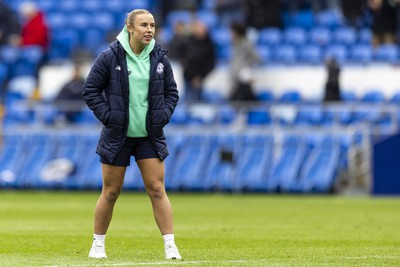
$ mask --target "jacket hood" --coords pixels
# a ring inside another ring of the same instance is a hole
[[[121,44],[123,48],[130,57],[134,59],[144,59],[149,56],[155,45],[155,41],[153,38],[150,43],[151,44],[146,45],[145,47],[139,56],[135,55],[130,46],[129,41],[130,36],[126,26],[125,26],[116,38]]]

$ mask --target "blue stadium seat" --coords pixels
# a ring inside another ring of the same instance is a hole
[[[207,27],[209,29],[216,28],[214,27],[218,26],[218,17],[214,12],[210,11],[202,10],[200,10],[196,12],[196,18],[204,23]]]
[[[320,125],[323,121],[324,113],[321,105],[302,105],[300,106],[299,106],[296,118],[294,122],[294,124],[299,125],[303,125],[316,126]]]
[[[173,37],[173,32],[171,28],[167,27],[157,27],[157,41],[167,44],[171,42],[171,41],[174,36]]]
[[[375,50],[374,56],[374,60],[379,62],[396,63],[399,61],[399,49],[396,44],[385,44],[378,46]]]
[[[170,121],[171,124],[182,125],[184,125],[188,123],[190,119],[189,111],[188,111],[187,107],[183,104],[178,104],[176,108],[175,109],[174,113],[171,118]]]
[[[210,156],[211,141],[209,137],[198,135],[188,137],[185,147],[184,145],[181,151],[176,157],[176,161],[174,168],[173,177],[170,186],[173,190],[179,190],[177,189],[200,191],[204,190],[204,173],[207,168],[209,162]]]
[[[340,108],[342,109],[336,111],[335,114],[337,122],[338,123],[341,125],[350,125],[354,120],[354,112],[353,112],[351,107],[347,106],[344,106]]]
[[[222,124],[227,124],[234,123],[237,118],[238,114],[238,111],[232,106],[228,104],[222,104],[218,109],[217,118],[217,122],[221,123]]]
[[[5,45],[7,46],[1,46],[0,49],[0,59],[2,63],[6,64],[9,78],[11,78],[15,76],[15,66],[20,57],[20,49],[17,47],[13,46],[9,46]]]
[[[267,65],[271,62],[272,62],[273,54],[272,50],[270,47],[263,45],[258,45],[257,44],[256,49],[261,59],[261,63]]]
[[[187,24],[191,23],[193,19],[193,15],[190,11],[184,10],[176,10],[169,12],[166,18],[166,23],[168,27],[173,28],[174,24],[178,22],[182,22],[186,24]]]
[[[70,159],[75,165],[75,170],[71,176],[67,180],[64,186],[70,189],[80,189],[83,183],[82,176],[80,177],[77,175],[79,171],[85,168],[87,163],[87,159],[82,159],[82,155],[89,153],[89,159],[92,154],[95,158],[97,156],[94,152],[96,148],[98,137],[96,136],[84,135],[86,136],[78,135],[73,137],[74,141],[70,142],[62,142],[64,143],[59,142],[59,146],[65,146],[64,154],[66,158]],[[70,143],[74,144],[72,149],[70,144]],[[57,138],[60,140],[60,137]]]
[[[295,47],[290,45],[284,45],[277,47],[274,52],[273,58],[273,62],[277,63],[290,64],[296,63],[297,59],[297,51]]]
[[[284,18],[285,26],[288,27],[299,27],[308,30],[315,26],[315,18],[314,13],[310,10],[300,10],[296,12],[289,14],[284,14]]]
[[[207,102],[205,103],[221,104],[225,102],[226,102],[226,98],[216,89],[215,90],[209,89],[211,90],[203,90],[201,96],[203,101]]]
[[[66,30],[69,26],[68,16],[64,13],[59,11],[53,11],[55,12],[50,12],[47,14],[46,15],[46,21],[48,25],[52,32],[53,33],[58,31],[62,31]]]
[[[354,116],[353,123],[357,123],[361,122],[362,123],[377,124],[381,123],[384,116],[381,106],[372,105],[368,105],[368,107],[362,107],[364,106],[357,107],[354,111]]]
[[[80,12],[75,12],[73,15],[74,19],[69,21],[71,27],[74,31],[78,33],[79,41],[81,45],[86,34],[87,29],[91,27],[92,25],[91,17],[89,13],[78,11]]]
[[[319,45],[307,45],[299,49],[299,57],[298,61],[303,63],[312,64],[321,64],[322,62],[323,57],[322,56],[322,51]]]
[[[15,64],[18,60],[20,56],[20,50],[18,47],[14,46],[5,45],[0,47],[0,58],[3,63],[10,64]]]
[[[177,155],[180,151],[182,146],[181,143],[182,143],[184,139],[183,135],[174,135],[173,137],[169,135],[168,141],[168,145],[169,155],[165,160],[165,186],[167,190],[168,190],[172,189],[174,173],[175,168],[174,167],[176,163],[176,159]]]
[[[280,45],[282,40],[282,34],[280,29],[278,28],[264,28],[259,31],[258,41],[258,45],[263,46],[275,47]]]
[[[6,134],[3,138],[3,144],[0,150],[0,188],[16,188],[18,183],[20,170],[23,161],[28,153],[23,153],[26,149],[27,145],[26,140],[23,136],[15,134]]]
[[[258,100],[265,102],[271,102],[275,100],[274,96],[270,89],[263,89],[255,94]]]
[[[37,5],[40,10],[46,14],[47,14],[56,10],[57,8],[57,2],[53,0],[39,0],[38,2],[37,0]]]
[[[39,46],[32,45],[30,46],[25,46],[20,49],[20,56],[17,62],[14,66],[14,75],[17,76],[27,75],[30,76],[35,76],[37,73],[39,66],[41,63],[43,59],[44,53],[43,49]]]
[[[98,0],[86,0],[81,2],[80,3],[80,10],[83,10],[90,13],[95,12],[95,13],[102,9],[103,9],[103,2]]]
[[[8,69],[6,64],[0,63],[0,88],[2,91],[3,87],[2,89],[3,84],[8,78]]]
[[[300,136],[284,136],[282,145],[281,143],[281,148],[275,151],[282,151],[278,155],[274,156],[274,160],[270,169],[267,182],[266,187],[268,191],[276,192],[281,190],[281,184],[285,184],[287,180],[291,181],[296,179],[298,175],[304,155],[305,151],[305,146],[303,141]]]
[[[215,141],[212,146],[211,153],[208,166],[205,173],[204,180],[204,189],[207,191],[213,190],[213,191],[217,190],[230,191],[234,189],[237,182],[235,174],[236,164],[241,154],[241,136],[236,134],[218,134]]]
[[[37,79],[35,76],[29,75],[20,75],[22,76],[17,76],[9,80],[8,87],[8,92],[15,92],[19,93],[26,99],[28,99],[32,94],[36,88],[37,86]],[[21,108],[21,110],[28,109],[30,109],[30,106],[25,103],[21,103],[22,107],[14,107],[17,109]]]
[[[74,13],[79,10],[80,10],[82,3],[82,1],[76,0],[70,0],[66,1],[57,1],[57,7],[58,7],[57,11],[60,12],[66,13],[70,15]]]
[[[149,10],[151,9],[151,5],[153,0],[134,0],[136,1],[131,1],[125,2],[126,6],[127,7],[129,11],[136,9],[145,9]]]
[[[95,146],[91,148],[88,146],[86,151],[93,151],[93,153],[86,153],[87,156],[84,158],[85,164],[78,170],[76,174],[76,178],[78,182],[81,189],[97,189],[97,190],[102,188],[102,178],[101,167],[99,163],[99,157],[94,151],[96,150]]]
[[[88,151],[95,151],[95,147],[88,147],[88,136],[75,135],[69,132],[65,132],[61,134],[44,134],[28,136],[26,141],[33,145],[26,151],[27,153],[24,166],[21,170],[20,174],[20,178],[18,182],[18,187],[28,187],[48,189],[82,189],[85,185],[86,174],[82,174],[83,169],[90,167],[87,163],[86,158],[82,158],[82,154],[87,154]],[[54,179],[44,176],[42,172],[52,161],[63,159],[73,164],[75,168],[71,173],[64,177],[54,177]]]
[[[290,27],[292,28],[288,28],[283,31],[283,38],[285,43],[291,45],[300,46],[304,45],[307,41],[307,36],[306,32],[303,28],[295,27]]]
[[[391,95],[390,102],[398,104],[400,104],[400,91],[396,91],[392,96]]]
[[[240,160],[237,164],[237,168],[236,172],[237,178],[236,183],[234,186],[234,190],[249,191],[265,191],[266,188],[269,169],[272,161],[273,141],[272,136],[267,136],[249,133],[243,137],[243,151],[240,157]]]
[[[115,15],[115,14],[126,13],[129,11],[126,6],[124,0],[115,0],[111,1],[105,1],[103,2],[103,6],[104,10],[112,11],[110,12]]]
[[[104,35],[107,35],[107,33],[116,28],[116,24],[113,15],[108,12],[99,11],[99,12],[92,13],[91,18],[91,20],[93,24],[91,28],[98,29],[96,30],[101,30]]]
[[[344,45],[348,47],[349,47],[355,44],[357,40],[357,37],[355,29],[350,27],[340,27],[342,28],[337,28],[333,33],[333,38],[335,43],[340,45]]]
[[[22,0],[8,0],[6,1],[2,1],[5,2],[12,10],[17,11],[18,11],[19,7],[23,1],[24,2],[26,1]]]
[[[51,45],[49,53],[49,56],[50,60],[62,59],[69,58],[72,54],[74,50],[78,47],[79,43],[79,34],[75,30],[69,29],[65,29],[67,30],[59,31],[53,31],[52,36]]]
[[[230,58],[232,45],[231,44],[231,32],[229,28],[228,27],[220,26],[222,27],[215,28],[211,30],[210,35],[216,46],[216,50],[217,58],[221,60],[227,60]]]
[[[100,44],[96,47],[96,49],[94,53],[96,56],[96,57],[102,52],[108,49],[109,49],[110,44],[106,42],[104,42]]]
[[[106,42],[105,34],[104,30],[96,29],[92,28],[87,30],[83,36],[81,42],[82,46],[92,53],[93,57],[97,57],[98,53],[97,48],[102,44]]]
[[[346,90],[342,90],[340,93],[341,100],[346,102],[350,102],[357,101],[359,100],[355,92],[354,91]]]
[[[360,44],[352,47],[350,51],[350,55],[349,58],[351,62],[366,64],[370,63],[373,57],[373,53],[372,48],[370,45]]]
[[[383,102],[385,101],[385,97],[382,91],[378,89],[374,90],[369,90],[366,92],[364,94],[361,98],[361,101],[368,102]]]
[[[281,102],[292,103],[300,102],[302,99],[301,93],[297,90],[293,90],[289,89],[282,93],[283,94],[279,97],[279,101]]]
[[[20,56],[28,62],[30,63],[37,64],[40,62],[43,56],[43,52],[44,54],[42,47],[35,45],[29,45],[31,46],[26,46],[22,47]]]
[[[337,172],[337,166],[339,161],[340,151],[340,147],[333,137],[327,136],[311,153],[301,170],[299,183],[293,184],[297,190],[300,183],[302,192],[310,192],[327,193],[332,191]],[[290,184],[288,186],[289,191],[292,189]]]
[[[331,45],[327,47],[325,51],[324,58],[332,58],[336,59],[339,64],[342,64],[346,62],[348,58],[348,52],[345,46],[341,45]]]
[[[367,45],[371,45],[372,41],[372,32],[370,28],[363,28],[358,31],[358,43],[361,44]]]
[[[73,121],[75,124],[84,125],[100,125],[100,123],[91,110],[85,105],[80,111],[74,118]]]
[[[353,122],[353,114],[352,107],[353,106],[344,104],[338,107],[332,106],[334,107],[329,107],[325,109],[324,116],[323,124],[326,125],[348,125]]]
[[[322,47],[326,46],[329,44],[330,44],[332,37],[331,32],[328,28],[324,27],[315,27],[311,29],[309,33],[309,39],[311,44],[316,45]]]
[[[326,9],[328,10],[323,10],[318,12],[315,17],[316,22],[316,26],[321,27],[326,27],[330,29],[335,29],[343,25],[344,23],[342,14],[338,11],[334,9]]]
[[[26,137],[28,138],[27,142],[31,144],[28,149],[24,152],[26,155],[24,163],[20,168],[19,178],[18,183],[18,187],[23,188],[44,188],[45,185],[42,182],[40,174],[42,167],[54,156],[55,146],[54,139],[50,135],[42,134],[33,134]]]
[[[217,118],[218,108],[209,104],[199,103],[194,103],[188,107],[188,111],[190,116],[190,120],[187,124],[196,125],[205,125],[214,124]]]
[[[272,121],[271,116],[267,108],[265,107],[259,107],[257,108],[251,108],[248,112],[247,124],[250,125],[267,125],[271,123]]]
[[[201,9],[202,8],[204,10],[215,10],[216,2],[215,0],[203,0],[202,3]]]

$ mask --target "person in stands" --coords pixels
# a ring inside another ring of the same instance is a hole
[[[18,40],[16,40],[16,44],[22,46],[37,45],[42,47],[43,51],[47,51],[49,43],[49,30],[47,24],[46,24],[44,15],[37,7],[33,2],[23,2],[19,8],[20,13],[23,17],[23,21],[21,34]]]

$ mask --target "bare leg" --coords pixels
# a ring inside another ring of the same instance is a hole
[[[95,208],[94,221],[94,234],[105,235],[107,231],[112,218],[113,210],[115,204],[122,189],[126,167],[121,167],[102,164],[103,185],[101,194]]]
[[[162,235],[169,234],[173,234],[173,213],[171,205],[165,190],[164,181],[164,170],[165,172],[164,162],[157,158],[152,158],[148,159],[138,160],[137,163],[141,172],[146,190],[151,200],[153,211],[154,216],[159,229]]]

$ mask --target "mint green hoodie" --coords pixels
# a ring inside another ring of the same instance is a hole
[[[154,38],[144,49],[139,56],[135,55],[129,44],[129,33],[126,27],[118,34],[117,38],[126,52],[126,58],[129,75],[129,120],[127,136],[130,137],[143,137],[148,136],[146,128],[146,117],[148,109],[148,92],[150,72],[150,54],[154,47],[155,43]]]

